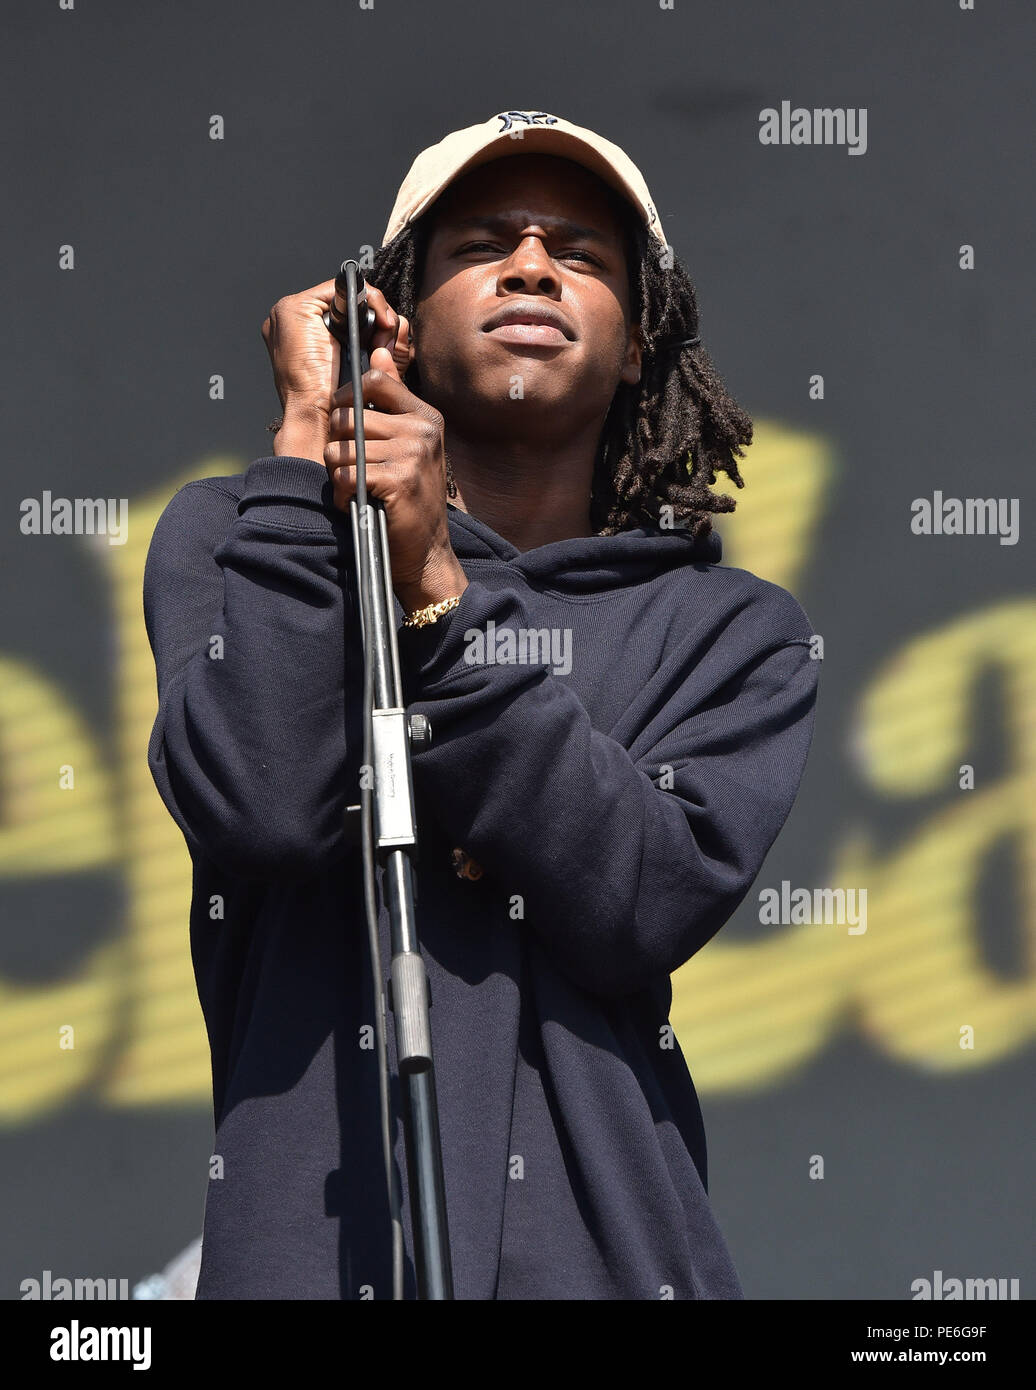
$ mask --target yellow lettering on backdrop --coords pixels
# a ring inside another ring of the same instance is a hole
[[[100,759],[92,735],[62,693],[24,662],[0,657],[0,803],[4,817],[0,830],[0,875],[9,880],[118,866],[119,854],[113,810],[113,778]],[[125,944],[113,923],[116,939],[97,948],[74,977],[41,986],[14,983],[0,976],[0,1124],[19,1123],[67,1098],[91,1079],[109,1041],[126,971]],[[61,790],[58,769],[64,764],[75,768],[74,788]],[[74,1026],[75,1047],[61,1047],[59,1028]],[[75,918],[64,924],[70,945],[77,943]],[[26,924],[7,920],[4,933],[27,930]]]
[[[860,751],[874,785],[890,797],[927,794],[946,788],[948,804],[900,851],[874,867],[862,862],[853,876],[874,886],[868,904],[872,929],[859,941],[858,1017],[864,1032],[890,1055],[935,1071],[960,1071],[986,1065],[1028,1042],[1036,1033],[1036,735],[1036,601],[1003,601],[913,642],[879,676],[862,701]],[[1021,979],[996,978],[981,957],[976,922],[981,906],[975,898],[985,856],[1006,839],[1012,846],[1014,875],[1020,912],[1017,929],[1024,934],[1022,956],[1028,968]],[[974,791],[960,792],[955,774],[961,761],[970,761],[971,698],[977,676],[992,665],[1002,673],[1011,767],[1005,774],[992,767]],[[958,1032],[963,1022],[975,1027],[975,1049],[961,1049]]]
[[[192,870],[182,836],[156,793],[147,764],[147,743],[157,710],[155,675],[142,614],[142,571],[155,522],[173,490],[193,478],[240,471],[235,462],[214,458],[131,508],[127,544],[110,547],[103,536],[83,538],[110,568],[118,651],[115,768],[101,764],[93,737],[64,696],[25,663],[0,657],[0,875],[8,879],[107,867],[122,870],[127,888],[127,918],[111,925],[111,939],[95,950],[74,977],[42,986],[14,984],[0,976],[0,1124],[20,1124],[55,1107],[103,1073],[101,1093],[114,1104],[205,1102],[211,1084],[206,1040],[192,974],[187,928]],[[60,789],[57,770],[66,763],[75,769],[74,789]],[[75,1048],[59,1048],[60,1028],[74,1027]],[[126,1030],[126,1042],[113,1059],[108,1050]]]

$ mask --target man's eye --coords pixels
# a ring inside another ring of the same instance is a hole
[[[457,254],[465,254],[475,252],[488,252],[500,255],[506,254],[498,244],[485,241],[475,241],[464,245],[459,249]],[[599,265],[597,258],[582,250],[576,249],[569,249],[557,253],[554,258],[560,260],[567,260],[578,259],[593,265]]]

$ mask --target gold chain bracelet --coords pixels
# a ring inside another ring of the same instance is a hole
[[[421,627],[435,622],[437,618],[456,607],[460,601],[460,595],[456,595],[441,602],[424,607],[405,617],[403,623],[404,627]]]

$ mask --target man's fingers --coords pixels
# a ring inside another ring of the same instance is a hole
[[[399,326],[395,344],[392,350],[393,358],[401,379],[410,365],[410,345],[411,335],[409,321],[405,316],[399,315]]]
[[[369,483],[394,481],[398,483],[401,465],[393,441],[371,441],[365,452],[365,465]],[[355,440],[331,441],[325,449],[323,461],[333,481],[338,481],[335,476],[337,469],[344,469],[341,479],[354,486],[358,466]]]
[[[382,370],[372,367],[362,378],[364,403],[394,414],[414,412],[429,417],[436,412],[407,389],[399,379]],[[352,384],[349,380],[332,394],[332,407],[352,405]]]
[[[409,364],[410,325],[407,319],[396,312],[377,287],[367,284],[367,301],[375,314],[376,328],[372,339],[371,364],[395,375],[396,379],[401,380]],[[375,363],[374,352],[386,349],[390,358],[380,357]]]
[[[320,303],[325,308],[329,308],[333,300],[335,292],[335,280],[331,279],[301,292],[298,298],[302,300],[306,299]]]
[[[397,438],[399,428],[392,421],[389,413],[384,411],[365,410],[363,413],[365,440]],[[339,407],[332,411],[330,417],[330,439],[355,439],[355,417],[352,407]]]
[[[379,345],[387,345],[394,340],[398,324],[398,315],[379,290],[368,283],[366,289],[368,306],[375,312],[375,335]]]
[[[409,325],[406,319],[399,315],[388,302],[383,293],[377,287],[367,284],[367,301],[375,316],[376,327],[373,335],[370,356],[371,366],[380,369],[400,381],[409,364]]]

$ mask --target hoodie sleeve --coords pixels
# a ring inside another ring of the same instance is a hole
[[[520,894],[525,922],[569,979],[593,994],[612,998],[636,991],[671,973],[711,939],[745,897],[794,802],[812,737],[819,663],[811,658],[809,619],[788,592],[742,571],[726,571],[737,594],[719,621],[714,606],[693,616],[657,670],[645,675],[640,728],[625,730],[623,743],[595,729],[577,694],[545,664],[469,664],[470,635],[493,619],[497,630],[531,626],[519,590],[469,583],[457,608],[427,628],[401,631],[400,644],[413,689],[407,707],[431,719],[432,744],[413,752],[415,785],[450,835],[485,871],[472,891],[499,891],[505,904]]]
[[[264,879],[302,878],[345,854],[341,820],[345,810],[344,625],[352,588],[342,575],[342,555],[352,558],[351,522],[335,508],[325,467],[314,460],[272,455],[255,460],[247,469],[241,499],[214,479],[189,482],[172,497],[155,526],[146,560],[143,589],[145,623],[156,666],[159,708],[148,748],[149,767],[162,800],[183,833],[193,859],[201,854],[236,876]]]

